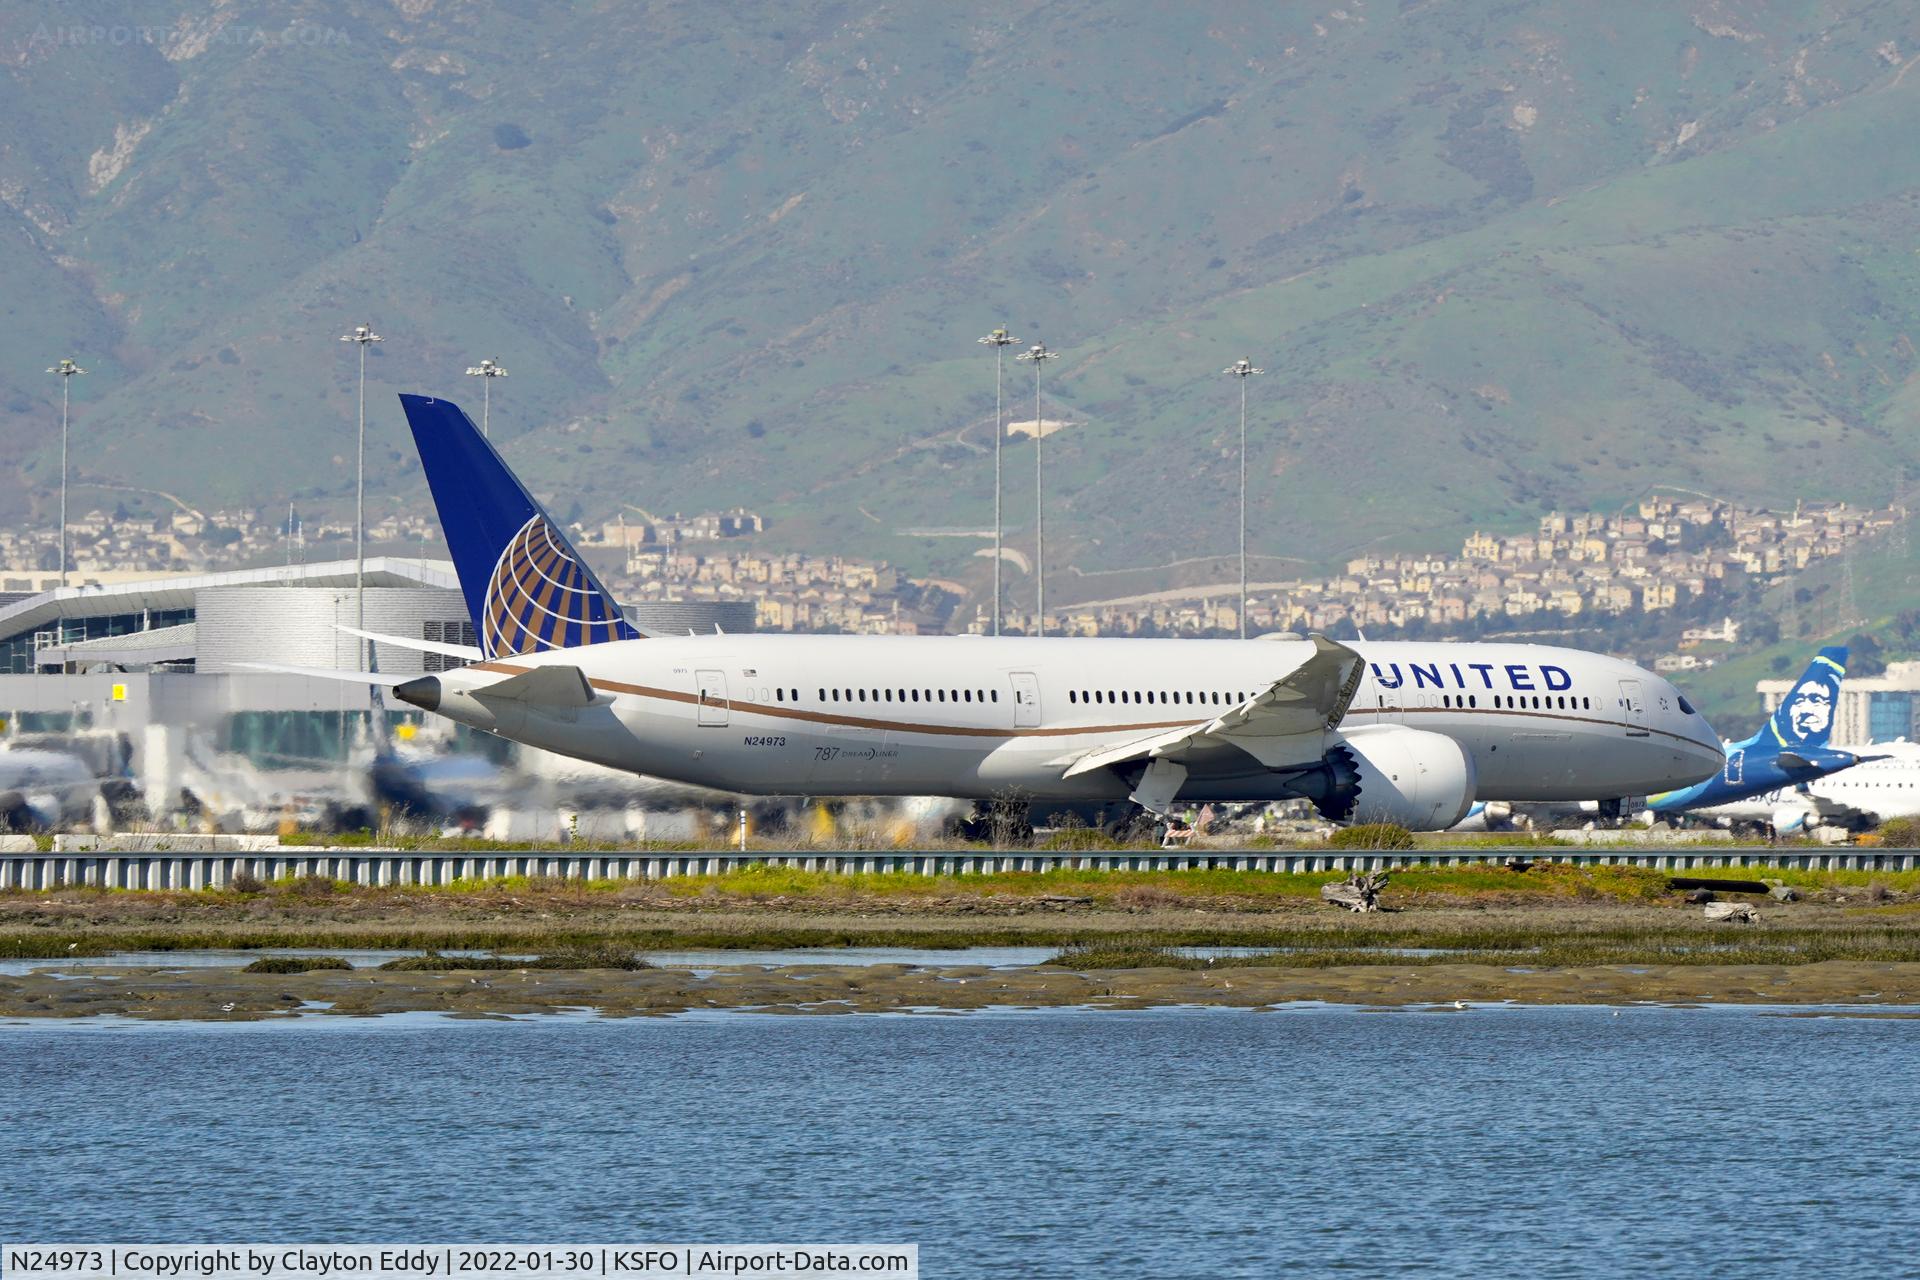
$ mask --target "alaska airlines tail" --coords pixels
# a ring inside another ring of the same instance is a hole
[[[641,637],[554,521],[541,508],[463,411],[451,401],[404,394],[399,397],[409,422],[482,652],[489,658]]]
[[[1821,649],[1785,698],[1766,726],[1743,746],[1752,747],[1763,746],[1778,750],[1825,747],[1830,739],[1841,684],[1845,674],[1848,650],[1844,645]]]
[[[1821,649],[1773,715],[1752,737],[1727,747],[1722,774],[1688,788],[1649,797],[1649,808],[1657,815],[1710,807],[1797,785],[1853,766],[1862,758],[1828,746],[1849,650],[1843,645]]]

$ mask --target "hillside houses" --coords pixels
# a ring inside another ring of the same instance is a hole
[[[1792,574],[1841,551],[1853,540],[1891,527],[1899,513],[1859,509],[1843,503],[1804,503],[1789,513],[1741,510],[1703,499],[1654,495],[1619,513],[1549,513],[1527,534],[1499,535],[1476,531],[1465,538],[1457,558],[1429,553],[1372,553],[1347,560],[1343,572],[1321,579],[1284,583],[1249,600],[1249,624],[1255,630],[1323,631],[1346,622],[1360,629],[1407,626],[1416,620],[1439,632],[1474,621],[1671,611],[1709,597],[1738,595],[1749,582]],[[1059,625],[1066,631],[1116,634],[1213,630],[1201,620],[1214,616],[1203,604],[1137,610],[1085,609],[1061,611]]]

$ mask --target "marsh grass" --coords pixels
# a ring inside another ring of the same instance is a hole
[[[655,967],[629,949],[611,945],[600,945],[543,955],[530,959],[518,959],[495,956],[449,956],[432,949],[420,956],[404,957],[385,962],[378,967],[386,972],[565,970],[641,970]]]
[[[280,957],[260,957],[244,967],[242,973],[295,974],[315,971],[348,970],[352,968],[350,963],[339,957]]]
[[[1365,939],[1320,937],[1303,945],[1285,946],[1271,954],[1202,958],[1182,954],[1159,938],[1105,939],[1066,947],[1044,964],[1079,969],[1175,968],[1189,970],[1223,968],[1314,968],[1363,965],[1420,966],[1471,964],[1533,969],[1650,965],[1796,965],[1835,961],[1920,963],[1920,936],[1908,931],[1745,929],[1737,933],[1718,925],[1713,931],[1628,929],[1593,934],[1514,930],[1424,935],[1412,940]],[[1409,949],[1439,954],[1408,954]]]

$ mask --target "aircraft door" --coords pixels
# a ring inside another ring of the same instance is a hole
[[[1642,682],[1636,679],[1619,682],[1627,736],[1648,736],[1646,703],[1641,691]]]
[[[1015,728],[1039,727],[1041,721],[1040,691],[1036,675],[1029,672],[1014,672],[1009,675],[1015,707]]]
[[[1744,768],[1744,750],[1734,750],[1729,752],[1725,763],[1724,778],[1728,784],[1737,786],[1742,785]]]
[[[697,686],[698,716],[697,723],[701,726],[726,726],[729,722],[729,712],[730,704],[724,672],[717,670],[698,670],[696,674]]]

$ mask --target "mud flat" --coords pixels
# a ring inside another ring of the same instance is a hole
[[[148,1020],[234,1021],[425,1012],[484,1017],[591,1011],[604,1016],[664,1015],[703,1008],[817,1014],[1078,1006],[1121,1009],[1176,1005],[1260,1008],[1310,1001],[1368,1006],[1452,1008],[1455,1003],[1608,1004],[1920,1005],[1920,963],[1834,961],[1795,965],[1602,966],[1535,970],[1476,964],[1096,970],[1085,972],[1050,966],[1019,968],[813,965],[712,970],[455,971],[428,973],[329,971],[282,975],[225,970],[105,969],[70,978],[48,971],[0,980],[0,1018],[73,1018],[106,1015]]]

